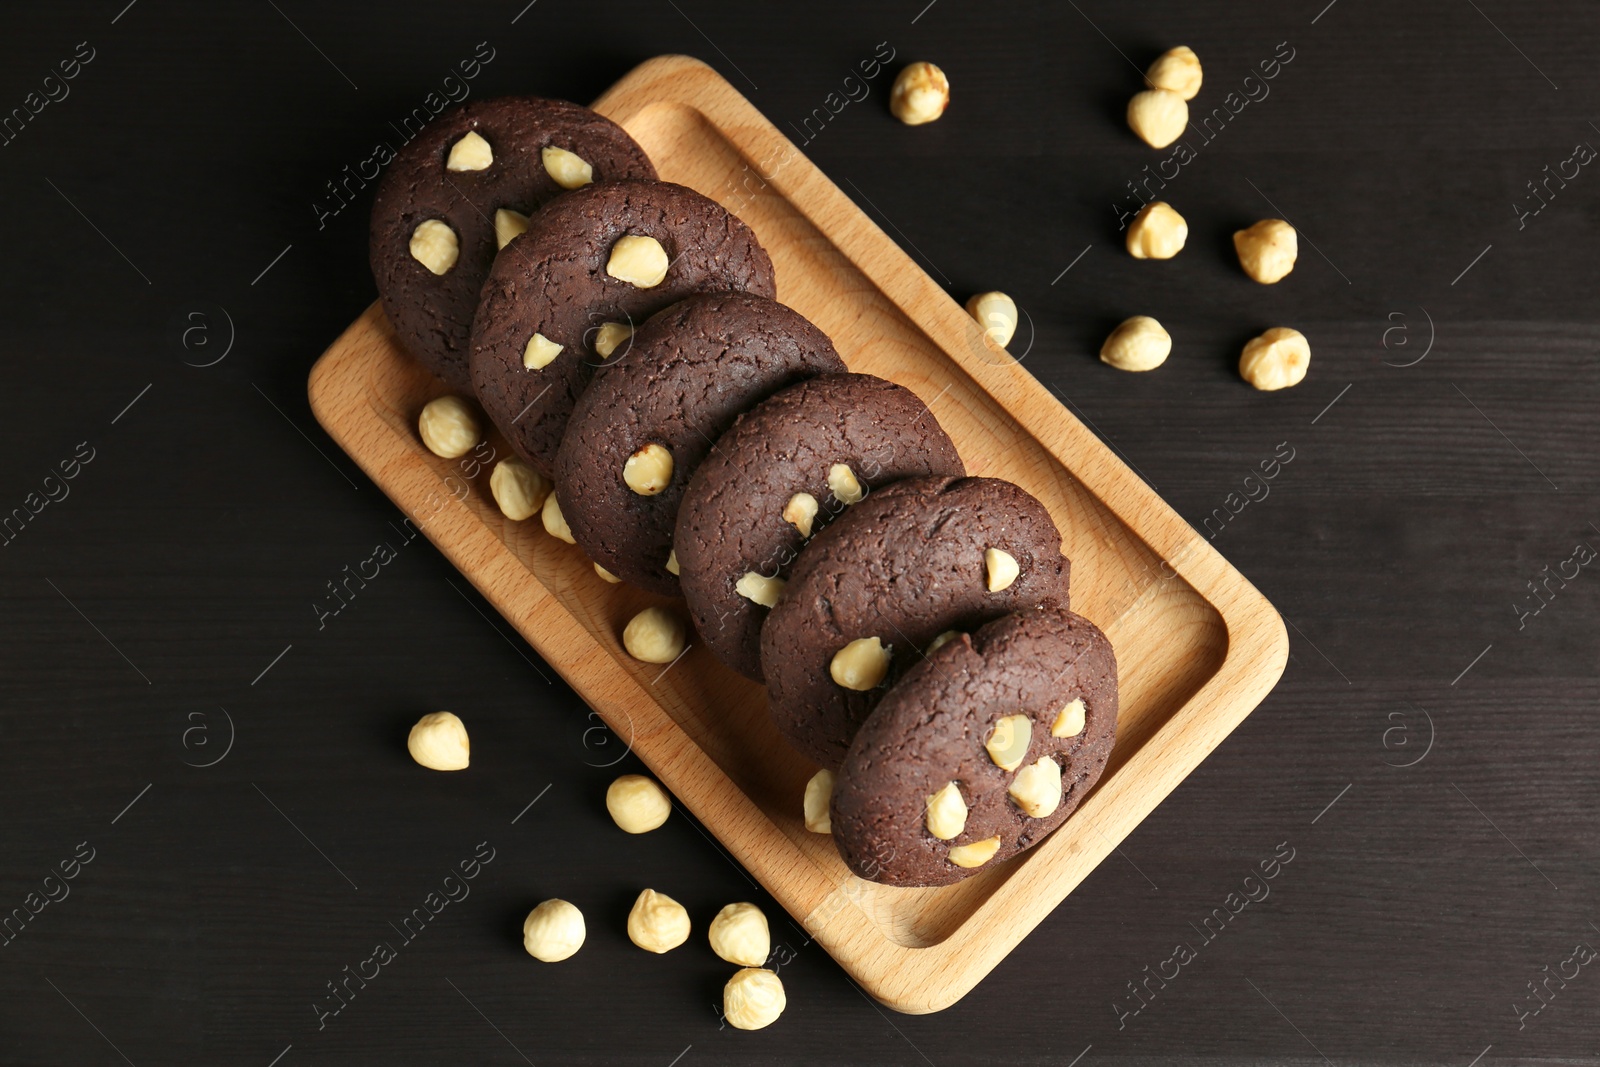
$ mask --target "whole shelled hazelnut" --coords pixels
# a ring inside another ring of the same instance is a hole
[[[1120,370],[1140,372],[1152,370],[1164,363],[1171,351],[1172,341],[1170,336],[1157,320],[1148,316],[1133,316],[1116,327],[1103,344],[1100,354],[1101,361]]]
[[[930,62],[921,61],[910,64],[899,72],[891,88],[889,105],[892,114],[906,125],[918,125],[931,122],[941,117],[949,103],[950,89],[948,78],[940,68]]]
[[[586,931],[583,915],[576,906],[562,899],[549,899],[536,906],[527,916],[524,923],[524,948],[531,956],[544,962],[558,962],[574,955],[584,943]]]
[[[1200,90],[1203,78],[1201,65],[1195,52],[1189,46],[1178,46],[1164,53],[1153,62],[1146,72],[1146,80],[1150,86],[1175,92],[1186,101],[1193,99]]]
[[[608,787],[606,795],[606,808],[618,827],[631,834],[645,833],[663,825],[671,811],[671,801],[657,782],[643,775],[627,774],[619,777]]]
[[[1311,357],[1308,340],[1300,332],[1290,328],[1278,327],[1268,330],[1246,343],[1242,351],[1239,368],[1241,376],[1258,390],[1271,391],[1294,386],[1305,378]]]
[[[1265,219],[1234,233],[1233,240],[1242,269],[1254,280],[1263,284],[1276,283],[1291,272],[1297,259],[1297,233],[1289,223],[1280,219]]]
[[[1127,120],[1130,127],[1138,136],[1153,148],[1165,148],[1177,140],[1188,126],[1188,104],[1182,96],[1169,90],[1157,88],[1140,92],[1130,99],[1127,110]]]

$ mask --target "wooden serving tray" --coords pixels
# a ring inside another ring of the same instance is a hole
[[[801,817],[803,786],[816,769],[785,744],[766,715],[764,689],[726,670],[698,645],[668,669],[634,662],[620,646],[620,631],[634,612],[660,598],[599,579],[578,550],[545,534],[537,517],[517,524],[503,518],[488,491],[488,470],[436,458],[423,447],[415,430],[418,413],[444,387],[403,353],[376,303],[325,352],[310,375],[310,404],[324,428],[788,912],[875,998],[901,1012],[924,1013],[948,1007],[978,983],[1263,699],[1284,670],[1289,645],[1282,621],[1264,597],[1002,349],[992,345],[965,311],[743,97],[709,67],[691,58],[666,55],[635,68],[594,105],[640,141],[665,179],[687,185],[720,201],[751,225],[776,263],[778,297],[829,333],[851,370],[886,377],[917,392],[952,438],[971,473],[1011,479],[1043,501],[1060,527],[1072,570],[1072,606],[1105,630],[1117,652],[1122,697],[1117,742],[1101,782],[1066,823],[1035,849],[951,887],[906,890],[868,883],[848,873],[828,837],[806,832]]]

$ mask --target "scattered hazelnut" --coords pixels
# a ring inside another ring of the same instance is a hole
[[[656,781],[643,775],[625,774],[613,781],[606,791],[606,807],[617,826],[630,834],[640,834],[659,828],[667,819],[671,811],[670,799]]]
[[[1060,805],[1063,793],[1061,767],[1051,757],[1042,757],[1034,763],[1021,769],[1015,776],[1007,790],[1012,800],[1026,815],[1035,818],[1044,818],[1054,813]]]
[[[1000,837],[994,836],[989,838],[951,848],[947,854],[947,858],[951,863],[964,868],[975,868],[983,865],[993,858],[1000,846]]]
[[[1194,99],[1201,87],[1202,81],[1202,69],[1196,53],[1189,46],[1179,46],[1166,51],[1152,63],[1146,74],[1146,80],[1152,87],[1176,93],[1186,101]]]
[[[1170,259],[1184,248],[1188,232],[1186,220],[1164,201],[1155,201],[1142,208],[1130,225],[1126,237],[1126,249],[1135,259]]]
[[[786,1007],[786,999],[782,983],[777,974],[771,970],[756,968],[742,968],[725,984],[723,1000],[724,1017],[729,1024],[740,1030],[754,1030],[763,1028],[776,1021]]]
[[[1280,219],[1265,219],[1235,233],[1233,237],[1234,245],[1242,268],[1253,280],[1263,284],[1276,283],[1291,272],[1297,259],[1297,232],[1289,223]]]
[[[593,169],[591,165],[575,153],[558,147],[548,146],[541,151],[542,163],[547,174],[561,187],[568,190],[576,189],[593,182]]]
[[[666,664],[675,661],[686,647],[686,632],[683,622],[669,610],[659,607],[649,607],[636,614],[625,627],[622,638],[625,649],[633,658],[646,663]]]
[[[793,495],[787,503],[781,515],[783,519],[793,525],[804,538],[808,538],[812,535],[814,520],[819,508],[818,501],[810,493],[802,492]]]
[[[945,644],[961,635],[962,631],[954,630],[948,630],[936,636],[930,643],[925,652],[925,656],[930,656]]]
[[[830,673],[833,680],[843,687],[858,691],[870,690],[882,682],[887,673],[891,660],[892,646],[884,646],[877,636],[853,640],[840,649],[833,657],[830,663]]]
[[[1182,135],[1188,124],[1188,106],[1183,96],[1165,89],[1157,88],[1140,92],[1130,99],[1127,110],[1127,121],[1131,129],[1150,146],[1157,149],[1165,148]]]
[[[523,355],[523,365],[525,369],[532,370],[541,369],[550,364],[565,347],[536,332],[526,344]]]
[[[1018,322],[1018,312],[1014,300],[1003,292],[991,291],[973,295],[964,307],[994,343],[1003,348],[1008,344],[1014,335]]]
[[[988,548],[984,555],[987,589],[991,592],[1003,591],[1011,586],[1019,575],[1021,569],[1016,559],[1008,553],[1000,549]]]
[[[765,961],[770,952],[770,932],[767,919],[759,908],[752,903],[740,902],[724,906],[713,919],[707,935],[713,950],[723,961],[756,968]]]
[[[452,145],[447,161],[447,169],[456,172],[486,170],[493,163],[493,154],[489,143],[475,131],[469,131]]]
[[[948,79],[940,67],[925,61],[911,63],[901,70],[892,85],[889,104],[891,112],[896,118],[908,125],[925,124],[941,117],[949,103],[950,91]]]
[[[1139,315],[1129,318],[1115,328],[1104,343],[1100,352],[1101,361],[1115,368],[1127,371],[1146,371],[1154,369],[1164,363],[1171,351],[1171,337],[1158,321],[1148,316]]]
[[[418,764],[433,770],[450,771],[465,769],[469,766],[470,744],[466,730],[460,718],[447,710],[424,715],[411,729],[407,743],[409,753]]]
[[[540,511],[551,490],[551,481],[518,458],[509,457],[498,461],[490,477],[491,494],[505,517],[514,521],[525,520]]]
[[[617,322],[604,322],[595,332],[593,343],[596,353],[603,359],[609,359],[619,347],[630,339],[634,329],[629,325]]]
[[[831,464],[826,480],[828,486],[834,497],[844,504],[849,505],[856,503],[865,497],[866,493],[860,482],[848,465],[841,463]]]
[[[459,243],[455,231],[444,221],[429,218],[416,227],[409,241],[409,249],[411,256],[437,276],[445,275],[455,264],[459,254]]]
[[[803,803],[804,823],[808,831],[821,834],[831,834],[830,802],[835,782],[835,773],[827,769],[821,769],[806,784]]]
[[[776,577],[767,577],[753,571],[746,573],[736,582],[735,592],[758,605],[769,608],[775,605],[786,584],[784,579]]]
[[[1084,729],[1086,713],[1085,705],[1081,698],[1077,698],[1062,707],[1051,728],[1051,736],[1057,738],[1077,736]]]
[[[576,544],[575,538],[561,511],[556,494],[553,490],[545,497],[541,510],[541,520],[544,527],[550,535],[569,544]]]
[[[1304,380],[1311,356],[1307,339],[1299,332],[1290,328],[1278,327],[1270,329],[1246,343],[1242,351],[1239,368],[1241,376],[1258,390],[1269,391],[1293,386]]]
[[[680,574],[680,566],[674,550],[669,551],[669,556],[663,568],[668,572],[676,576]]]
[[[995,724],[985,744],[985,748],[994,763],[1008,772],[1016,770],[1024,760],[1031,743],[1032,719],[1024,713],[1001,717]]]
[[[691,925],[687,910],[675,900],[646,887],[641,893],[632,907],[627,920],[627,934],[638,947],[657,954],[664,953],[684,943],[689,936]]]
[[[610,584],[619,584],[621,579],[597,562],[594,562],[593,568],[597,575],[606,582]]]
[[[674,466],[671,452],[662,444],[651,442],[634,452],[625,462],[623,470],[623,480],[635,493],[645,496],[657,495],[667,487],[671,480]]]
[[[956,782],[952,781],[927,798],[925,818],[926,827],[931,835],[940,840],[950,840],[956,837],[964,830],[969,811]]]
[[[637,235],[627,235],[618,240],[612,248],[606,267],[607,275],[640,288],[651,288],[663,282],[670,265],[669,257],[660,242],[653,237]]]
[[[582,913],[572,904],[562,899],[550,899],[542,902],[529,913],[524,922],[524,947],[531,956],[544,962],[556,962],[567,959],[577,952],[585,940],[586,930]]]
[[[526,231],[529,220],[529,216],[509,208],[498,208],[495,213],[494,225],[498,250],[507,246],[512,240]]]
[[[424,406],[419,418],[419,432],[424,445],[436,455],[445,459],[455,459],[465,454],[476,446],[481,439],[481,429],[476,415],[468,402],[457,396],[445,395],[434,399]]]

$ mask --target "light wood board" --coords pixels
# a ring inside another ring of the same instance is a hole
[[[1117,742],[1102,780],[1067,823],[1034,850],[952,887],[906,890],[870,884],[849,874],[827,837],[808,833],[800,820],[803,786],[815,769],[784,743],[766,715],[764,689],[728,671],[698,646],[667,670],[633,661],[620,647],[620,630],[636,610],[660,598],[600,580],[576,548],[547,536],[536,518],[517,524],[503,518],[488,491],[488,469],[435,457],[422,446],[415,430],[418,411],[445,388],[404,354],[376,303],[329,348],[311,373],[311,407],[328,432],[725,847],[870,994],[899,1012],[924,1013],[948,1007],[972,988],[1255,708],[1283,673],[1289,647],[1283,623],[1268,601],[1005,351],[991,344],[963,309],[729,84],[697,59],[670,55],[645,62],[594,105],[637,138],[666,180],[685,184],[723,203],[752,226],[777,266],[778,297],[827,331],[851,370],[886,377],[917,392],[953,439],[970,473],[1011,479],[1038,497],[1054,516],[1072,564],[1072,606],[1106,631],[1119,659],[1121,706]]]

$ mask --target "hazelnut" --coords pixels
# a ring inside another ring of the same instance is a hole
[[[529,220],[529,216],[509,208],[498,208],[494,217],[494,224],[497,246],[497,250],[505,248],[512,240],[526,231]]]
[[[989,547],[984,554],[987,590],[991,592],[1003,591],[1011,586],[1019,575],[1021,569],[1016,559],[1004,550]]]
[[[523,355],[523,365],[525,369],[532,370],[541,369],[550,364],[565,347],[536,332],[526,344]]]
[[[541,510],[541,521],[546,531],[552,536],[569,544],[576,544],[575,538],[561,511],[556,493],[552,490],[545,498]]]
[[[625,774],[613,781],[607,789],[605,802],[608,812],[618,827],[631,834],[645,833],[663,825],[671,811],[670,799],[656,781],[643,775]]]
[[[1307,339],[1299,332],[1290,328],[1278,327],[1270,329],[1245,344],[1241,356],[1239,366],[1241,376],[1258,390],[1268,391],[1291,387],[1305,378],[1311,356]]]
[[[919,61],[911,64],[901,70],[892,85],[889,104],[891,112],[896,118],[908,125],[925,124],[941,117],[949,103],[950,89],[947,77],[940,68],[926,61]]]
[[[840,649],[833,657],[830,663],[830,673],[833,680],[843,687],[858,691],[867,691],[881,683],[887,674],[891,660],[892,646],[884,646],[877,636],[853,640]]]
[[[509,457],[498,461],[490,477],[491,494],[505,517],[514,521],[521,521],[540,511],[552,488],[550,481],[519,458]]]
[[[1012,800],[1026,815],[1035,818],[1044,818],[1054,813],[1060,805],[1063,793],[1061,767],[1051,757],[1042,757],[1034,763],[1021,769],[1015,776],[1007,790]]]
[[[469,403],[458,396],[446,395],[434,399],[424,406],[419,418],[419,432],[424,445],[439,458],[454,459],[466,454],[481,441],[481,430],[477,417]]]
[[[1235,233],[1233,237],[1234,245],[1242,268],[1249,277],[1262,284],[1276,283],[1291,272],[1297,259],[1297,233],[1289,223],[1280,219],[1265,219]]]
[[[493,154],[489,143],[475,131],[469,131],[452,145],[446,164],[448,170],[457,172],[485,170],[493,163]]]
[[[944,645],[960,636],[963,631],[955,630],[948,630],[936,636],[930,643],[925,651],[925,656],[930,656]]]
[[[450,771],[465,769],[469,766],[470,742],[462,720],[451,712],[442,711],[425,715],[411,728],[407,743],[408,750],[413,759],[422,766],[433,770]]]
[[[621,579],[597,562],[595,562],[592,567],[596,573],[601,579],[610,584],[619,584]]]
[[[684,943],[689,936],[691,925],[687,910],[675,900],[646,887],[641,893],[632,907],[627,920],[627,934],[638,947],[657,954],[664,953]]]
[[[767,919],[759,908],[752,903],[740,902],[724,906],[713,919],[709,927],[708,936],[713,951],[724,961],[754,968],[764,963],[770,952],[770,932]]]
[[[827,484],[834,497],[844,504],[850,505],[860,501],[867,495],[860,482],[848,465],[840,463],[831,464],[827,477]]]
[[[725,1020],[735,1028],[745,1030],[761,1029],[776,1021],[786,1006],[786,999],[782,983],[777,974],[771,970],[747,967],[737,971],[724,987],[723,1012]]]
[[[596,353],[603,359],[609,359],[619,347],[630,339],[634,331],[630,325],[617,322],[604,322],[595,332],[593,343]]]
[[[1051,728],[1051,736],[1057,738],[1077,736],[1084,729],[1086,714],[1084,702],[1079,697],[1062,707]]]
[[[997,345],[1004,348],[1014,336],[1018,321],[1018,312],[1014,300],[1003,292],[991,291],[973,295],[964,306],[966,310],[984,330],[985,334]]]
[[[1024,713],[1001,717],[995,724],[985,745],[990,758],[996,765],[1009,772],[1017,769],[1023,762],[1031,743],[1032,719]]]
[[[441,276],[447,273],[456,263],[459,253],[459,243],[455,231],[446,223],[437,219],[428,219],[416,227],[409,241],[409,249],[411,256],[434,274]]]
[[[1127,371],[1146,371],[1154,369],[1164,363],[1171,351],[1171,337],[1158,321],[1148,316],[1139,315],[1129,318],[1115,328],[1104,343],[1100,352],[1101,361],[1115,368]]]
[[[664,565],[664,569],[675,576],[680,575],[680,566],[674,550],[669,551],[669,556]]]
[[[529,913],[524,922],[524,947],[531,956],[544,962],[556,962],[567,959],[577,952],[585,940],[586,930],[582,913],[572,904],[562,899],[550,899],[542,902]]]
[[[1179,46],[1169,50],[1156,59],[1146,72],[1146,81],[1154,88],[1163,89],[1176,93],[1186,101],[1194,99],[1201,87],[1202,81],[1201,65],[1194,51],[1189,46]]]
[[[541,158],[546,173],[561,187],[568,190],[576,189],[593,182],[593,168],[589,163],[573,152],[554,146],[548,146],[542,149]]]
[[[758,605],[769,608],[775,605],[786,584],[784,579],[776,577],[767,577],[753,571],[745,573],[735,584],[735,592]]]
[[[830,804],[835,782],[835,773],[827,769],[821,769],[806,784],[803,802],[804,823],[807,830],[814,833],[831,834]]]
[[[947,854],[947,858],[951,863],[964,868],[975,868],[983,865],[993,858],[1000,846],[1000,837],[994,836],[989,838],[951,848]]]
[[[1140,92],[1130,99],[1127,109],[1127,121],[1131,129],[1150,146],[1157,149],[1165,148],[1182,135],[1188,125],[1188,106],[1182,95],[1165,89],[1157,88]]]
[[[675,661],[686,647],[686,633],[684,624],[675,614],[661,607],[649,607],[636,614],[625,627],[622,638],[625,649],[634,658],[645,663],[666,664]]]
[[[625,462],[623,470],[623,480],[635,493],[645,496],[657,495],[670,484],[674,466],[672,454],[664,445],[652,442],[635,451]]]
[[[819,504],[815,497],[808,493],[802,492],[793,495],[787,503],[781,515],[783,519],[793,525],[804,538],[808,538],[812,535],[815,517],[818,512]]]
[[[941,840],[950,840],[958,836],[964,830],[969,810],[956,782],[952,781],[927,798],[925,818],[926,827],[931,835]]]
[[[1170,259],[1184,248],[1188,232],[1187,221],[1168,204],[1162,201],[1155,201],[1142,208],[1130,225],[1126,237],[1126,249],[1135,259]]]
[[[651,288],[663,282],[670,265],[669,257],[661,244],[653,237],[637,235],[627,235],[618,240],[612,248],[606,267],[607,275],[640,288]]]

